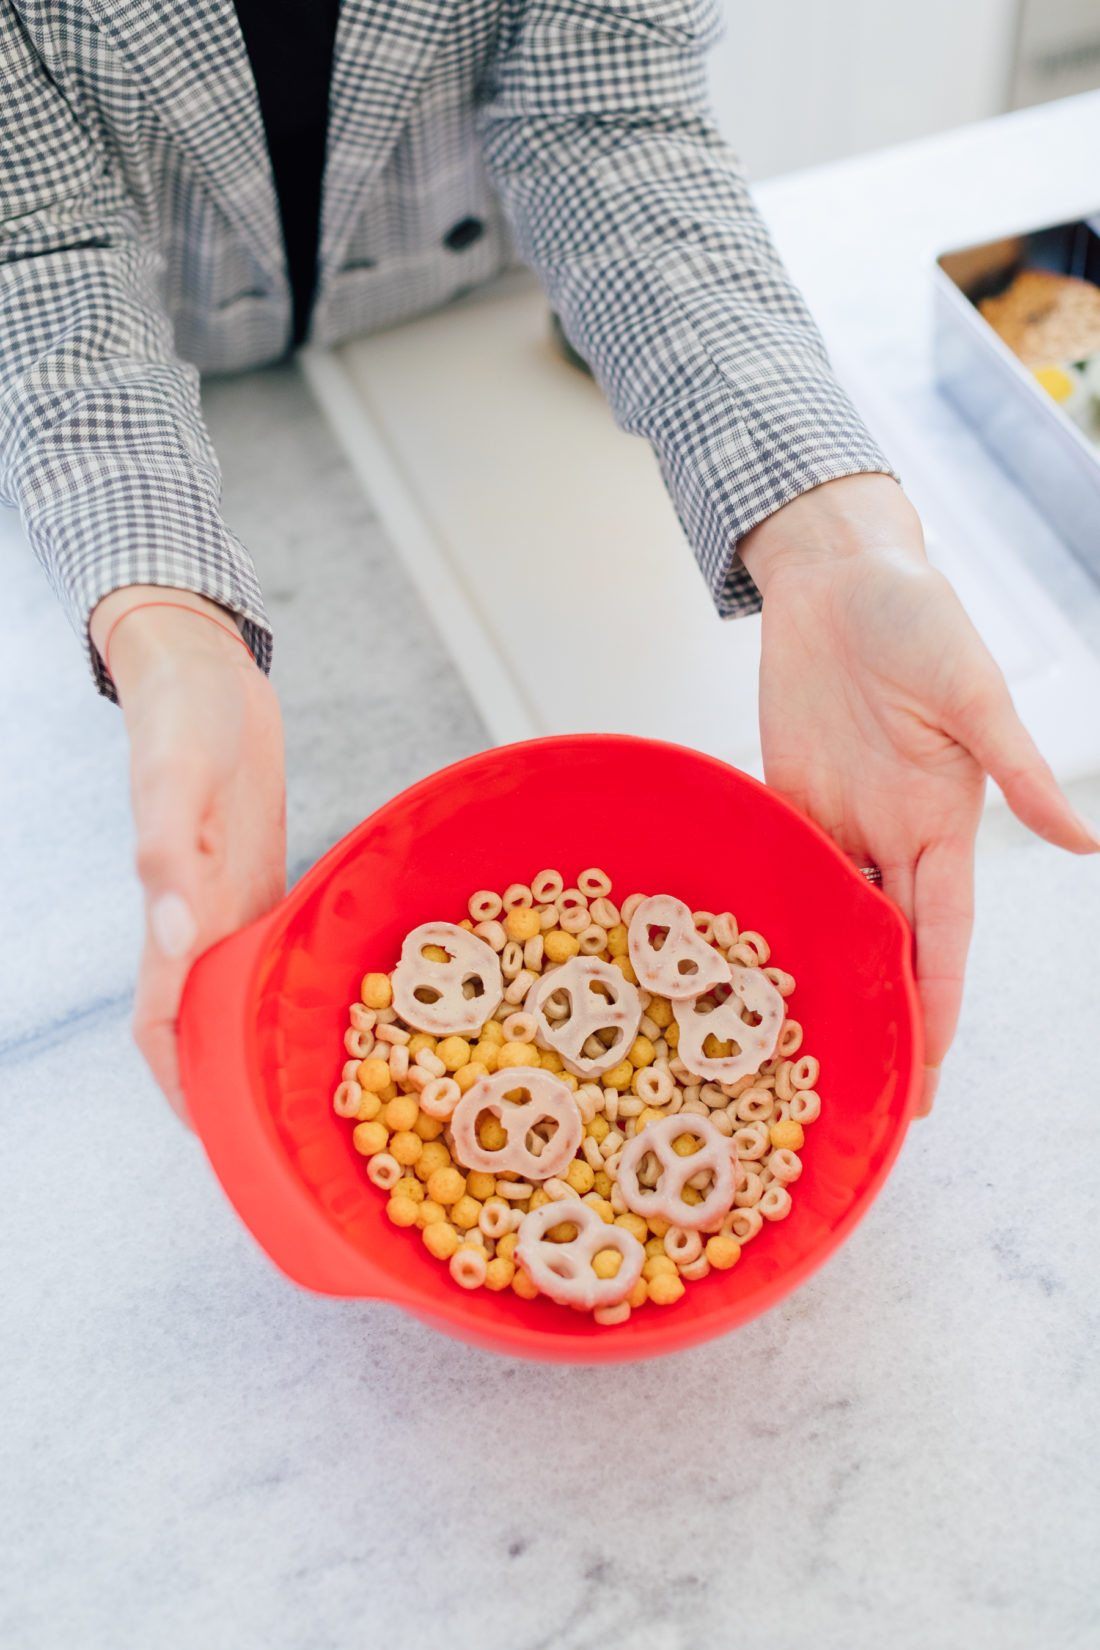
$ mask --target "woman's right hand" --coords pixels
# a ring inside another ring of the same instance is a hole
[[[145,893],[145,940],[135,1000],[134,1036],[156,1079],[180,1118],[188,1120],[179,1080],[176,1037],[179,1002],[188,971],[197,954],[272,908],[285,891],[285,786],[281,715],[274,689],[235,636],[232,616],[192,592],[128,587],[105,597],[92,613],[91,638],[101,652],[113,625],[109,663],[129,734],[131,795],[135,823],[137,868]],[[142,601],[172,603],[130,613]],[[215,616],[224,629],[197,614]]]

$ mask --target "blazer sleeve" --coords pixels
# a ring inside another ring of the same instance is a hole
[[[716,0],[511,0],[509,19],[479,104],[479,128],[486,161],[523,259],[537,272],[571,342],[591,365],[620,427],[650,440],[679,517],[722,616],[759,609],[761,598],[734,548],[750,528],[803,491],[829,480],[860,472],[893,472],[834,377],[811,314],[779,261],[736,159],[713,126],[706,87],[705,55],[720,33]]]
[[[49,74],[8,0],[0,0],[0,324],[0,500],[19,509],[26,534],[84,644],[100,692],[114,698],[112,685],[88,636],[88,619],[96,603],[111,590],[130,583],[182,586],[207,596],[235,612],[260,667],[270,665],[271,637],[251,556],[220,518],[220,469],[201,414],[198,371],[174,355],[171,325],[157,291],[162,258],[144,237],[112,159],[86,130]]]

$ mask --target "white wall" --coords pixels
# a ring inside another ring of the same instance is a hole
[[[725,0],[727,34],[711,60],[711,85],[719,124],[755,179],[897,142],[1001,112],[1009,105],[1017,0]]]

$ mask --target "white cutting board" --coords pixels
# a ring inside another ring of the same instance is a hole
[[[758,775],[762,772],[756,718],[759,619],[718,619],[645,442],[619,431],[596,384],[561,359],[549,338],[547,301],[531,276],[516,270],[454,306],[330,351],[305,350],[303,365],[496,741],[571,731],[621,731],[674,740],[703,749]],[[850,364],[838,363],[840,374],[898,469],[926,525],[931,557],[947,573],[1007,676],[1022,717],[1061,779],[1100,771],[1100,663],[1020,561],[928,471],[920,437],[889,398]]]

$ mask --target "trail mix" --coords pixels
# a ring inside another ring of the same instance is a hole
[[[427,922],[408,933],[393,971],[366,974],[345,1035],[346,1063],[333,1101],[337,1114],[354,1122],[353,1140],[394,1224],[411,1229],[461,1288],[510,1289],[527,1300],[541,1294],[611,1325],[649,1301],[664,1307],[682,1298],[687,1284],[736,1265],[744,1244],[789,1213],[806,1127],[819,1115],[818,1060],[801,1052],[802,1028],[785,1010],[796,980],[769,963],[769,945],[759,932],[739,929],[731,912],[692,911],[674,896],[632,894],[617,907],[608,875],[592,867],[570,888],[553,869],[497,892],[477,891],[462,922]]]

